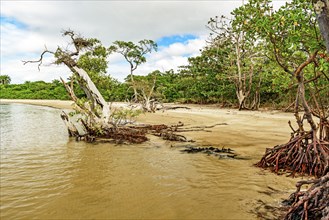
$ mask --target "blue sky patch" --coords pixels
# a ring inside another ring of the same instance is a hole
[[[7,23],[14,25],[18,28],[20,29],[24,29],[28,26],[22,22],[17,20],[17,19],[11,17],[1,16],[0,15],[0,19],[1,25],[3,25]]]
[[[197,36],[190,34],[186,34],[188,35],[175,35],[163,37],[157,40],[156,42],[160,48],[161,46],[166,47],[174,43],[185,43],[189,40],[196,39],[197,37]]]

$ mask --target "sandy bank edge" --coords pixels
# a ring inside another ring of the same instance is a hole
[[[45,106],[60,109],[71,109],[73,108],[72,103],[73,105],[73,101],[63,100],[41,100],[23,99],[0,99],[0,104],[16,103],[23,104],[28,104],[32,105]]]
[[[230,112],[231,114],[242,115],[256,116],[256,115],[267,118],[267,117],[271,118],[276,116],[279,117],[285,117],[290,118],[292,114],[276,110],[272,110],[244,111],[240,111],[237,109],[226,108],[222,108],[215,104],[210,105],[188,104],[165,103],[164,105],[168,107],[175,106],[180,106],[190,108],[186,109],[168,110],[177,113],[181,112],[196,114],[204,114],[209,115],[221,113],[225,113]],[[73,109],[73,101],[67,100],[48,100],[26,99],[0,99],[0,104],[17,103],[22,104],[26,104],[51,107],[58,109]],[[123,107],[127,105],[127,103],[121,102],[113,102],[112,105],[114,107]]]

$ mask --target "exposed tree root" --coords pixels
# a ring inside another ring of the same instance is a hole
[[[278,174],[282,171],[286,171],[291,172],[293,176],[297,173],[313,175],[319,177],[325,175],[329,170],[329,162],[328,158],[329,152],[329,142],[323,140],[319,141],[313,133],[307,133],[305,134],[299,134],[291,138],[289,142],[285,144],[276,146],[271,149],[266,149],[266,153],[262,158],[256,165],[256,166],[264,168],[270,168],[274,172]]]
[[[158,125],[148,125],[150,124],[142,125],[138,125],[130,126],[130,128],[132,128],[144,131],[146,133],[147,133],[160,137],[165,140],[173,141],[186,142],[194,142],[193,140],[189,140],[184,136],[176,133],[182,132],[201,131],[205,131],[209,132],[209,130],[204,130],[207,128],[212,128],[218,125],[228,125],[225,123],[220,123],[209,126],[192,126],[190,127],[186,126],[181,122],[177,123],[179,124],[171,125],[160,124]]]
[[[192,140],[188,140],[185,136],[176,134],[175,133],[170,131],[168,131],[161,133],[162,132],[158,133],[154,133],[153,135],[160,137],[165,140],[173,141],[186,142],[195,142]]]
[[[255,165],[264,168],[270,168],[274,173],[291,172],[293,177],[296,173],[313,175],[320,178],[318,179],[305,181],[301,181],[296,184],[297,189],[296,192],[291,195],[289,199],[284,201],[285,206],[289,206],[287,214],[284,218],[287,220],[303,220],[314,219],[329,220],[329,155],[328,126],[328,120],[321,120],[317,129],[309,132],[305,132],[302,126],[302,120],[300,120],[299,129],[295,130],[292,127],[290,123],[289,124],[293,131],[292,137],[288,143],[276,146],[271,149],[266,149],[266,152],[262,159]],[[307,191],[301,192],[300,190],[302,185],[314,183]],[[317,132],[319,132],[319,139],[317,136]]]
[[[183,123],[179,122],[178,124],[169,126],[164,124],[154,125],[148,125],[150,124],[143,125],[139,125],[131,126],[135,129],[141,130],[147,133],[160,137],[165,140],[173,141],[188,142],[192,142],[192,140],[188,140],[185,136],[176,134],[176,132],[179,132],[182,128],[184,125]]]
[[[302,121],[300,121],[299,130],[294,130],[289,121],[289,125],[293,131],[292,137],[288,143],[276,146],[270,149],[266,149],[265,155],[262,158],[256,165],[256,166],[264,168],[270,168],[274,172],[278,174],[284,171],[291,172],[293,177],[296,173],[312,175],[319,177],[326,175],[329,171],[329,145],[328,134],[329,128],[327,120],[320,120],[320,122],[317,130],[308,132],[305,132],[302,127]],[[320,137],[320,139],[316,136],[319,129]]]
[[[126,142],[131,143],[141,143],[147,141],[148,139],[146,136],[146,131],[132,128],[124,126],[120,127],[95,128],[89,125],[82,120],[81,121],[83,126],[86,133],[82,135],[76,133],[72,136],[76,137],[76,140],[83,140],[87,142],[93,142],[97,140],[98,139],[107,140],[111,140],[117,143],[122,143]]]
[[[149,134],[160,137],[165,140],[173,141],[186,142],[195,142],[192,140],[188,140],[185,136],[176,133],[182,132],[197,131],[210,131],[204,129],[208,128],[212,128],[218,125],[224,125],[225,123],[221,124],[217,124],[209,126],[199,126],[185,127],[183,123],[179,122],[178,124],[172,125],[159,124],[157,125],[144,124],[134,125],[127,126],[127,125],[122,126],[98,127],[93,127],[90,123],[86,123],[84,120],[80,119],[84,132],[81,134],[75,125],[69,119],[64,111],[61,116],[68,128],[68,131],[70,136],[76,137],[76,140],[83,140],[89,142],[93,142],[97,139],[106,139],[111,140],[117,143],[121,143],[125,142],[130,143],[140,143],[144,142],[148,140],[147,135]]]
[[[290,207],[285,217],[286,220],[303,220],[314,219],[329,220],[329,173],[318,179],[313,180],[299,181],[296,185],[297,189],[295,193],[291,194],[288,200],[284,200],[284,204]],[[300,191],[301,187],[306,184],[314,184],[306,191]]]

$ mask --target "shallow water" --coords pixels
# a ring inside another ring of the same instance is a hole
[[[281,199],[288,195],[293,188],[295,180],[277,176],[251,166],[258,159],[251,155],[249,160],[220,160],[214,157],[201,154],[191,154],[181,153],[179,148],[171,147],[171,143],[153,138],[147,143],[136,145],[116,145],[107,143],[89,144],[69,139],[66,129],[59,116],[60,111],[52,108],[17,104],[1,105],[1,175],[0,180],[1,192],[1,219],[163,219],[257,219],[256,210],[263,209],[262,202],[272,205],[278,205]],[[267,213],[268,218],[276,218],[271,213]]]

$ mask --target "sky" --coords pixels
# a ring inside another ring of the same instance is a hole
[[[87,38],[97,38],[107,47],[117,40],[137,42],[143,39],[152,39],[158,44],[158,51],[147,55],[147,62],[138,67],[135,73],[139,75],[145,75],[155,70],[165,71],[172,69],[177,70],[178,66],[186,65],[188,57],[200,55],[200,50],[205,46],[209,31],[206,27],[209,18],[218,15],[230,16],[231,11],[242,4],[242,0],[192,1],[183,0],[179,1],[168,0],[146,1],[109,1],[104,0],[98,1],[76,1],[30,1],[0,0],[1,16],[1,58],[0,75],[10,75],[13,84],[42,80],[48,82],[61,77],[65,79],[70,75],[69,70],[63,65],[58,66],[50,63],[54,60],[51,56],[47,56],[39,71],[36,63],[23,65],[23,60],[38,60],[44,48],[55,51],[58,46],[66,47],[70,39],[64,38],[61,34],[63,30],[71,29]],[[129,66],[119,54],[113,54],[108,58],[109,64],[107,73],[122,82],[129,72]]]

